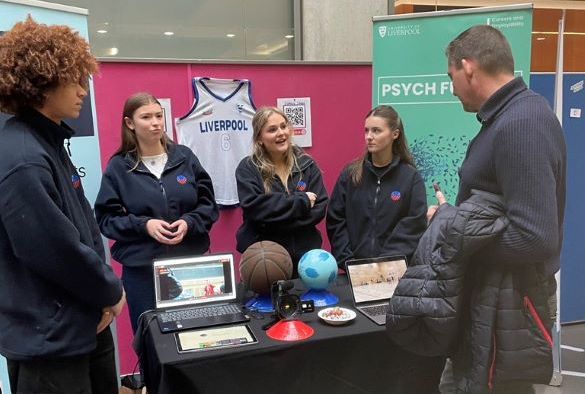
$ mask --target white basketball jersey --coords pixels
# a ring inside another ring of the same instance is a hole
[[[194,103],[188,114],[176,120],[176,129],[179,143],[189,147],[199,159],[212,180],[216,201],[219,205],[233,205],[239,203],[235,176],[236,167],[243,158],[251,153],[252,131],[252,119],[256,109],[251,98],[250,82],[246,80],[238,80],[216,79],[204,77],[195,77],[192,83],[195,99]]]

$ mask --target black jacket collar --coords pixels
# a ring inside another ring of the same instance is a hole
[[[392,159],[390,163],[380,178],[384,176],[394,168],[397,167],[400,161],[400,157],[398,155],[394,154]],[[371,154],[368,153],[368,154],[365,161],[364,162],[364,167],[371,171],[374,175],[378,176],[377,175],[374,169],[374,166],[371,160]]]
[[[477,114],[477,118],[479,122],[483,123],[491,121],[504,106],[513,98],[518,94],[528,89],[521,77],[517,77],[504,85],[491,96],[486,101],[481,107]]]
[[[56,147],[62,146],[65,139],[70,139],[75,133],[68,125],[63,122],[58,124],[48,118],[36,110],[30,108],[25,110],[20,114],[20,118],[27,124],[31,125],[39,137],[46,141],[51,145]]]
[[[297,157],[297,161],[298,169],[293,166],[292,173],[296,173],[298,171],[302,172],[314,162],[314,161],[311,156],[307,155],[304,151],[300,150],[299,153],[294,153],[298,155]]]

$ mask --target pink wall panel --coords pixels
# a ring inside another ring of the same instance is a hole
[[[188,111],[191,99],[190,87],[187,83],[188,77],[188,65],[182,64],[121,63],[102,63],[98,75],[94,77],[95,96],[102,163],[104,169],[108,160],[118,146],[120,141],[121,116],[124,102],[129,95],[141,91],[147,91],[158,97],[172,98],[172,107],[174,116]]]
[[[121,115],[124,100],[132,93],[146,90],[158,97],[172,98],[173,118],[184,115],[192,105],[193,97],[191,78],[195,76],[204,76],[220,78],[248,78],[252,83],[252,96],[256,105],[275,105],[278,97],[311,97],[313,147],[306,149],[316,160],[321,168],[327,190],[331,193],[335,180],[344,165],[363,151],[363,119],[371,105],[371,65],[249,65],[121,63],[102,63],[100,75],[94,79],[96,107],[103,168],[119,143]],[[235,233],[241,222],[241,212],[239,208],[222,210],[220,218],[211,231],[211,252],[229,251],[236,252],[236,262],[239,256],[235,250]],[[126,312],[118,320],[118,340],[122,373],[130,373],[135,366],[136,358],[131,347],[132,334]],[[323,222],[319,227],[324,238],[324,249],[330,249]],[[119,273],[119,265],[115,262],[114,267]]]

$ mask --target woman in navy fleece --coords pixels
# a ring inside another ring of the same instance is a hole
[[[111,250],[113,258],[123,265],[122,280],[126,291],[132,326],[136,332],[138,316],[143,312],[154,308],[154,286],[152,262],[155,257],[201,254],[207,252],[210,244],[209,233],[212,225],[218,218],[218,208],[215,202],[211,179],[197,158],[189,148],[174,143],[167,138],[163,128],[163,115],[161,106],[155,97],[147,93],[137,93],[127,99],[123,111],[121,145],[110,160],[104,174],[95,206],[96,217],[102,233],[115,241]]]
[[[364,130],[366,152],[359,158],[348,164],[339,176],[333,191],[327,215],[327,230],[333,253],[341,267],[347,259],[404,255],[409,260],[426,228],[426,217],[427,207],[424,183],[415,166],[406,142],[403,123],[398,114],[391,106],[381,105],[371,110],[366,116]],[[394,357],[389,361],[388,370],[392,371],[391,392],[399,394],[422,393],[438,393],[438,386],[444,363],[443,357],[426,357],[413,354],[393,345],[392,351]]]
[[[419,239],[426,228],[426,213],[427,207],[425,187],[422,178],[416,169],[410,152],[407,145],[402,122],[397,112],[391,106],[381,105],[371,110],[366,116],[364,130],[366,150],[362,156],[348,164],[340,174],[333,191],[327,217],[327,230],[333,253],[341,267],[347,259],[403,255],[410,258],[416,248]]]

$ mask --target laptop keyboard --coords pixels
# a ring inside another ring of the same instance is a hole
[[[162,322],[182,321],[192,319],[223,316],[227,315],[240,314],[241,310],[234,304],[223,304],[221,305],[217,305],[203,306],[195,308],[184,309],[160,313],[159,316]]]
[[[362,307],[361,309],[366,313],[371,316],[386,315],[387,312],[389,308],[389,304],[381,304],[383,305],[378,305],[366,307]]]

